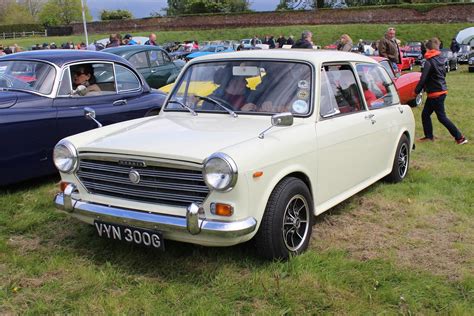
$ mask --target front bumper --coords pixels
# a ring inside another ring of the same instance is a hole
[[[257,222],[253,217],[249,217],[242,220],[229,222],[202,219],[202,208],[193,203],[187,208],[186,217],[180,217],[119,208],[74,199],[71,195],[77,192],[75,185],[69,184],[64,191],[64,193],[58,193],[54,200],[56,207],[67,212],[85,222],[92,224],[96,220],[158,231],[162,232],[166,235],[167,232],[174,234],[179,233],[187,235],[187,239],[193,235],[227,238],[236,238],[250,234],[256,229]]]

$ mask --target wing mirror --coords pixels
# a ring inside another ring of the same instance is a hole
[[[269,130],[274,127],[282,127],[289,126],[293,125],[294,119],[293,114],[289,112],[286,112],[282,113],[276,114],[271,117],[271,122],[272,126],[271,126],[259,134],[258,138],[262,139],[264,138],[264,134]]]
[[[79,85],[76,89],[71,91],[71,95],[75,95],[84,96],[87,94],[87,87],[83,85]]]
[[[99,128],[103,126],[96,118],[96,114],[95,110],[89,107],[85,107],[84,110],[84,115],[86,119],[88,119],[92,120],[97,124]]]

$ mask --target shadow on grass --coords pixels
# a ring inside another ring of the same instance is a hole
[[[36,189],[39,187],[49,183],[57,183],[61,180],[59,174],[55,174],[36,178],[27,180],[21,182],[8,185],[0,186],[0,195],[8,193],[17,193],[21,191],[27,191]]]

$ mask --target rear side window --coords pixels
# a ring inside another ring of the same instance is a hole
[[[129,61],[134,67],[138,69],[143,68],[148,68],[148,62],[147,57],[145,52],[140,52],[130,57]]]
[[[326,117],[338,114],[357,112],[364,109],[357,82],[354,74],[350,65],[327,65],[322,67],[320,113],[321,117]]]
[[[140,82],[136,75],[129,69],[123,66],[119,65],[115,65],[117,85],[117,88],[118,92],[123,92],[137,90],[141,88]]]
[[[151,67],[154,67],[162,65],[165,63],[163,55],[161,51],[150,51],[149,54]]]
[[[366,103],[369,109],[375,109],[389,106],[399,103],[399,99],[398,94],[392,80],[388,75],[385,69],[378,65],[372,64],[357,64],[357,72],[360,79],[363,90]]]

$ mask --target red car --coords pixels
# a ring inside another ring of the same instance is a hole
[[[416,107],[422,103],[422,93],[416,95],[414,91],[416,86],[420,80],[421,74],[420,72],[413,72],[402,74],[399,69],[394,69],[391,62],[386,58],[378,56],[370,56],[374,59],[380,63],[387,71],[389,75],[393,81],[398,91],[400,98],[400,102],[403,104],[407,104],[412,107]]]
[[[401,55],[401,64],[398,64],[399,71],[410,70],[410,72],[413,68],[414,63],[415,65],[415,58],[411,57],[405,57],[405,53],[402,49],[402,51],[400,51]]]

